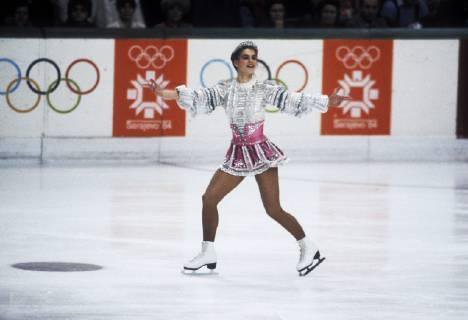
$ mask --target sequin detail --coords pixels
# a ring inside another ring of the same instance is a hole
[[[279,148],[263,134],[263,120],[261,122],[245,125],[242,135],[239,129],[235,124],[231,124],[233,138],[226,154],[225,159],[220,168],[223,171],[232,175],[241,176],[256,175],[285,162],[287,159],[282,150]]]

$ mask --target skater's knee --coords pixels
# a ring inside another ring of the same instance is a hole
[[[264,205],[266,212],[271,218],[276,219],[282,215],[283,214],[283,210],[280,205],[277,204],[273,205]]]
[[[208,192],[206,192],[202,197],[202,202],[204,206],[217,206],[217,205],[220,201],[219,196],[218,198],[215,194]]]

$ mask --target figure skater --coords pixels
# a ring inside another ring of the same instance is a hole
[[[217,206],[224,197],[240,184],[246,176],[255,176],[266,213],[290,233],[296,239],[300,249],[300,256],[296,268],[300,276],[306,275],[322,262],[325,258],[321,256],[318,248],[305,234],[303,229],[294,216],[284,210],[280,205],[278,175],[278,165],[284,162],[287,158],[281,149],[268,139],[263,133],[266,105],[274,105],[282,112],[298,116],[305,114],[315,109],[323,113],[327,111],[328,107],[337,106],[343,101],[352,98],[339,95],[337,88],[331,96],[324,95],[314,96],[303,93],[290,93],[285,88],[266,81],[256,80],[255,73],[257,65],[258,48],[251,40],[239,44],[231,54],[231,61],[237,72],[237,78],[218,82],[214,87],[195,90],[182,85],[173,90],[162,89],[153,80],[146,84],[156,95],[168,100],[176,99],[179,106],[194,115],[211,113],[216,107],[223,106],[229,120],[233,135],[231,143],[221,166],[214,174],[202,198],[202,216],[203,238],[201,252],[191,260],[184,264],[184,270],[197,270],[205,266],[212,270],[216,268],[217,260],[214,243],[219,220]]]

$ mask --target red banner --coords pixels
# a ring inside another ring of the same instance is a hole
[[[331,94],[337,86],[341,88],[340,93],[352,96],[352,101],[345,101],[338,107],[330,108],[328,112],[322,115],[321,130],[321,135],[390,135],[392,77],[393,40],[324,40],[323,71],[323,92]]]
[[[179,108],[174,101],[167,101],[153,94],[148,88],[144,88],[142,84],[152,79],[156,81],[163,88],[172,89],[177,86],[186,83],[187,45],[187,40],[115,40],[114,105],[113,136],[120,137],[185,136],[185,111]]]

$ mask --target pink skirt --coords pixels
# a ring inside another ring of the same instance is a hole
[[[231,128],[233,133],[233,138],[226,154],[225,159],[220,169],[229,174],[237,176],[246,176],[259,174],[267,170],[272,167],[275,167],[287,161],[287,157],[284,155],[283,151],[267,138],[263,133],[263,121],[245,125],[243,135],[235,125],[231,124]]]

